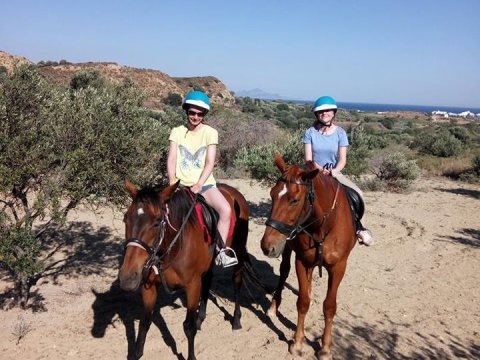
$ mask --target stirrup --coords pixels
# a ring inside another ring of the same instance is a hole
[[[232,248],[226,247],[222,249],[221,249],[217,255],[215,259],[215,263],[216,265],[220,265],[225,268],[228,267],[233,266],[238,264],[238,260],[235,252]],[[227,251],[233,253],[233,257],[228,255]]]

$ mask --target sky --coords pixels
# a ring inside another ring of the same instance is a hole
[[[171,76],[215,76],[233,92],[259,88],[266,92],[300,100],[314,100],[321,95],[329,95],[341,102],[455,106],[480,108],[480,0],[297,0],[293,1],[253,0],[228,1],[222,0],[183,1],[169,0],[76,0],[24,0],[2,2],[0,9],[0,49],[14,55],[23,56],[34,62],[45,60],[58,61],[64,59],[71,62],[109,61],[128,66],[159,70]]]

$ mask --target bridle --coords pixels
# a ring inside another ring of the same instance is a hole
[[[169,293],[168,287],[163,276],[163,272],[166,268],[163,262],[165,258],[171,251],[183,233],[183,231],[194,208],[197,200],[196,194],[192,199],[193,201],[188,211],[183,218],[183,222],[178,230],[173,227],[170,221],[168,207],[167,203],[162,210],[162,215],[157,226],[159,227],[153,246],[149,246],[146,242],[138,238],[130,238],[125,241],[125,252],[128,246],[135,246],[140,248],[147,252],[149,256],[142,269],[142,279],[145,283],[152,268],[154,270],[155,274],[160,275],[165,288]],[[175,236],[170,243],[165,251],[160,256],[159,253],[160,248],[164,241],[167,224],[172,230],[176,232]]]
[[[305,215],[299,217],[295,225],[289,225],[284,222],[270,218],[266,220],[265,225],[273,228],[287,237],[286,240],[289,241],[295,239],[297,235],[303,232],[312,238],[315,238],[311,233],[307,231],[307,228],[317,222],[322,226],[335,208],[339,191],[340,184],[338,183],[336,188],[335,195],[332,205],[329,210],[322,217],[314,218],[307,223],[308,219],[312,218],[314,199],[315,201],[315,194],[313,190],[312,179],[308,179],[307,181],[290,181],[284,178],[278,180],[290,184],[294,184],[307,187],[307,190],[304,201],[304,206],[301,213],[305,213]],[[323,233],[323,229],[321,229],[321,233]],[[322,236],[322,241],[325,236]]]
[[[167,221],[164,213],[161,218],[158,224],[159,229],[158,229],[153,246],[148,245],[146,242],[139,238],[130,238],[126,240],[125,245],[125,252],[128,246],[133,246],[138,247],[147,252],[149,257],[145,263],[142,269],[142,278],[144,282],[147,278],[151,268],[158,274],[158,269],[156,265],[160,263],[160,259],[157,255],[163,242],[164,238]]]

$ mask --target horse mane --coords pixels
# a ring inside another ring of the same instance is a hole
[[[185,221],[184,217],[190,209],[194,198],[190,197],[195,195],[193,193],[189,193],[189,189],[184,189],[180,188],[182,189],[177,189],[170,200],[168,202],[170,220],[175,224],[179,226]],[[193,213],[189,216],[188,221],[191,224],[195,223],[195,217]]]
[[[185,214],[187,213],[192,205],[192,199],[186,189],[178,189],[173,195],[171,199],[167,202],[168,206],[168,211],[171,222],[179,226],[183,223]],[[151,187],[147,186],[139,190],[134,200],[135,204],[141,203],[149,205],[158,210],[162,210],[164,207],[159,195],[159,189],[155,187]],[[188,218],[189,223],[194,223],[195,219],[194,215]]]
[[[308,161],[303,165],[292,165],[288,166],[283,174],[283,178],[288,182],[294,182],[298,181],[299,175],[301,171],[311,171],[316,169],[315,165],[313,161]]]
[[[156,188],[152,187],[144,187],[138,191],[135,197],[134,202],[138,204],[138,203],[142,203],[150,205],[156,209],[160,209],[162,204],[158,195],[158,191]]]

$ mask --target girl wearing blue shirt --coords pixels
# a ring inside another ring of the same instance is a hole
[[[331,96],[322,96],[316,100],[313,109],[316,119],[314,125],[307,129],[303,138],[305,161],[313,161],[316,167],[325,174],[333,176],[341,183],[357,191],[363,200],[363,194],[359,188],[350,180],[341,173],[346,164],[347,154],[347,148],[349,144],[347,135],[344,129],[333,123],[337,109],[336,101]],[[370,230],[362,229],[357,232],[357,237],[360,243],[368,246],[374,243]]]

